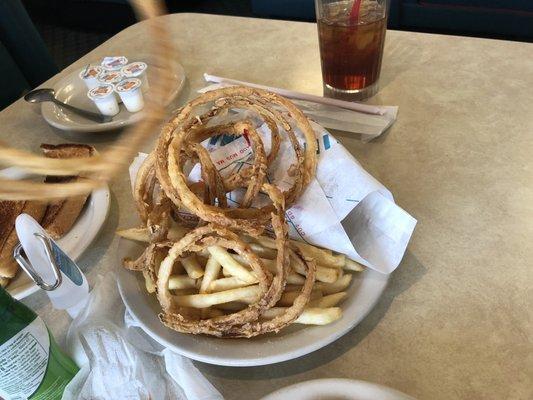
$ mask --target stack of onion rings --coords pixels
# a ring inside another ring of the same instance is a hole
[[[310,298],[315,278],[315,263],[301,255],[297,248],[289,244],[284,210],[296,201],[315,174],[317,159],[316,137],[307,119],[297,107],[283,97],[266,91],[244,87],[230,87],[207,92],[186,105],[164,126],[155,150],[147,158],[138,172],[134,195],[141,221],[148,228],[151,243],[138,260],[125,262],[125,268],[140,270],[152,281],[162,308],[160,319],[167,326],[179,332],[227,337],[248,337],[279,330],[294,321],[303,311]],[[175,261],[203,251],[211,246],[219,246],[245,259],[259,283],[260,298],[243,310],[231,314],[208,317],[189,308],[177,305],[168,285]],[[222,134],[245,137],[252,150],[251,165],[224,177],[219,173],[202,142]],[[260,317],[266,310],[275,306],[284,292],[287,275],[291,272],[290,262],[297,263],[306,271],[305,281],[293,304],[282,314],[270,320],[264,320]],[[268,169],[275,160],[283,140],[288,140],[294,152],[294,162],[291,166],[292,186],[283,191],[268,182]],[[277,251],[276,268],[273,276],[261,259],[239,235],[261,235],[270,226],[275,236]],[[186,222],[196,224],[196,228],[174,243],[166,238],[170,227],[183,211],[192,215]],[[271,141],[268,155],[260,135],[256,129],[258,119],[270,129]],[[201,182],[188,182],[187,163],[201,165]],[[240,188],[244,193],[238,206],[234,208],[228,206],[226,194]],[[247,117],[231,122],[217,123],[236,110],[254,115],[255,121]],[[257,208],[252,205],[261,192],[270,198],[269,204]],[[300,144],[295,129],[303,134],[305,145]]]

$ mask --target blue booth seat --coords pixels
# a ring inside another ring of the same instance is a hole
[[[20,0],[1,0],[0,5],[0,68],[2,87],[0,94],[0,110],[20,97],[26,91],[42,83],[57,72],[57,68],[46,47]]]
[[[418,30],[456,34],[467,34],[525,40],[533,40],[533,0],[390,0],[390,8],[388,26],[393,29]],[[253,15],[270,18],[297,19],[311,21],[315,20],[314,0],[251,0]]]
[[[528,0],[402,0],[392,2],[397,3],[400,28],[408,28],[439,30],[452,33],[457,32],[502,37],[514,38],[529,40],[533,39],[533,2]]]
[[[315,20],[315,15],[314,0],[252,0],[252,11],[255,15],[263,17],[270,17],[288,19]]]

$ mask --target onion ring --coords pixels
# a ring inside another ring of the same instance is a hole
[[[243,241],[234,233],[224,228],[220,228],[213,225],[198,228],[173,245],[169,252],[167,257],[162,263],[159,271],[157,283],[158,289],[158,298],[163,309],[160,318],[165,325],[180,332],[198,334],[205,334],[223,337],[249,337],[261,333],[250,328],[253,322],[258,320],[264,311],[274,306],[279,300],[284,290],[289,267],[288,238],[287,226],[284,219],[283,198],[278,188],[269,184],[266,189],[276,206],[277,213],[272,213],[272,224],[276,237],[277,252],[276,265],[276,275],[272,278],[259,257],[254,254],[247,243]],[[258,277],[261,296],[259,300],[245,309],[235,313],[206,319],[187,319],[172,302],[172,297],[168,289],[168,281],[175,260],[188,251],[200,251],[208,246],[217,244],[235,251],[246,260]],[[307,278],[312,284],[315,275],[311,272]],[[305,289],[303,296],[309,299],[310,291]],[[215,233],[218,237],[208,236]]]
[[[283,328],[290,324],[300,316],[310,299],[312,289],[315,282],[316,265],[313,260],[305,259],[295,246],[288,251],[292,260],[301,264],[305,267],[307,273],[306,278],[301,291],[296,298],[291,306],[281,315],[270,320],[262,321],[254,321],[232,329],[225,333],[225,337],[235,337],[233,338],[243,337],[248,338],[271,332],[278,332]]]
[[[161,264],[158,275],[157,284],[158,299],[164,312],[160,314],[161,321],[170,328],[184,333],[207,334],[223,337],[225,330],[234,325],[256,320],[260,316],[261,312],[271,304],[278,301],[282,291],[273,293],[269,290],[272,277],[258,256],[253,253],[249,246],[234,233],[224,228],[217,227],[213,225],[209,225],[197,228],[172,246],[167,256]],[[174,262],[188,252],[196,252],[215,245],[234,250],[238,254],[245,258],[259,279],[259,287],[261,291],[261,296],[260,300],[241,311],[232,314],[206,319],[190,319],[183,315],[180,307],[173,302],[173,296],[168,289],[168,283]],[[277,300],[273,295],[278,294]]]
[[[312,178],[316,168],[316,140],[315,135],[306,117],[289,101],[277,95],[261,90],[242,87],[231,87],[208,92],[186,105],[175,118],[163,128],[156,152],[157,175],[165,193],[177,205],[182,204],[201,219],[220,225],[237,229],[242,229],[251,233],[258,233],[263,230],[270,214],[275,209],[272,205],[256,209],[241,207],[230,209],[206,204],[188,188],[187,178],[183,172],[183,158],[189,140],[194,136],[194,131],[198,137],[199,126],[204,124],[202,118],[192,118],[192,112],[197,107],[213,101],[220,107],[237,107],[261,110],[263,115],[271,115],[272,120],[280,122],[287,132],[296,154],[297,171],[293,186],[284,193],[286,206],[292,204]],[[266,107],[267,102],[284,107],[289,113],[305,136],[306,142],[305,151],[301,151],[300,146],[289,123],[278,112]],[[255,174],[251,173],[246,182],[255,184],[249,193],[258,192],[257,187],[260,180],[259,172],[266,170],[264,166],[255,169]],[[216,108],[205,115],[216,115]],[[250,203],[249,194],[246,199],[246,204]]]

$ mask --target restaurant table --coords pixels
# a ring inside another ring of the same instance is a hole
[[[388,31],[379,92],[369,103],[400,106],[398,119],[389,131],[371,143],[363,143],[350,135],[335,131],[338,138],[369,172],[393,192],[396,202],[419,220],[406,254],[379,303],[356,328],[329,346],[301,358],[275,365],[247,368],[232,368],[195,363],[227,399],[256,399],[285,385],[317,378],[355,378],[389,386],[421,399],[533,399],[532,311],[533,245],[533,44],[408,32]],[[161,23],[168,23],[188,80],[176,105],[196,96],[196,90],[204,85],[203,72],[320,95],[322,87],[316,28],[315,24],[194,14],[178,14],[161,17]],[[11,145],[36,150],[41,142],[57,143],[71,141],[91,143],[101,150],[118,138],[116,133],[87,135],[68,134],[51,129],[39,115],[39,109],[20,100],[0,113],[0,138]],[[135,213],[126,171],[111,183],[112,201],[110,214],[97,241],[78,261],[93,285],[97,276],[118,268],[116,254],[117,241],[114,230],[134,225]],[[146,52],[150,45],[145,22],[127,28],[47,82],[45,86],[103,56]],[[42,291],[24,300],[43,317],[61,344],[70,321],[65,312],[53,310]]]

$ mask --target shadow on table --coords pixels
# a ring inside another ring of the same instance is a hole
[[[119,209],[118,202],[110,186],[110,206],[107,218],[94,242],[93,242],[89,248],[92,251],[86,251],[80,258],[77,263],[82,271],[87,274],[93,269],[100,265],[100,260],[106,253],[105,249],[109,248],[115,236],[115,233],[117,229],[119,218]]]
[[[114,142],[119,138],[121,134],[126,129],[120,128],[103,132],[97,132],[87,133],[62,130],[52,127],[53,130],[56,135],[64,140],[69,143],[80,143],[92,145],[92,144],[103,143],[110,144]]]
[[[401,75],[411,69],[422,65],[428,61],[428,56],[423,52],[416,51],[417,47],[407,46],[403,43],[387,41],[385,45],[385,49],[383,59],[383,66],[381,70],[379,81],[379,91],[383,90],[397,79],[401,79]]]
[[[361,141],[361,145],[364,145],[368,143],[377,143],[377,142],[381,143],[385,141],[390,132],[394,125],[394,123],[378,136],[368,141],[362,142],[362,135],[359,133],[350,132],[334,129],[327,128],[330,133],[344,145],[343,139],[356,139]]]
[[[242,368],[236,367],[222,367],[199,362],[195,362],[198,367],[207,374],[223,378],[247,380],[284,378],[288,376],[303,373],[324,364],[328,363],[341,356],[352,348],[356,346],[376,327],[387,312],[395,297],[408,289],[426,273],[426,269],[411,252],[407,251],[398,269],[393,273],[389,284],[382,297],[373,310],[366,316],[364,320],[351,331],[333,343],[308,355],[289,361],[272,365]]]

